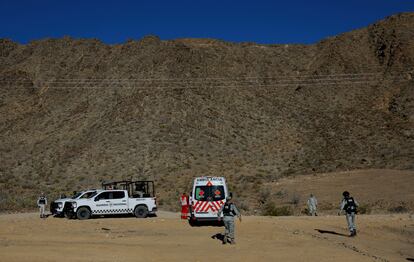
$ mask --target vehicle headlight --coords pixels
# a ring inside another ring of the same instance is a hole
[[[64,203],[59,202],[58,204],[58,208],[62,208],[63,204]]]
[[[72,202],[72,208],[76,208],[77,207],[77,203],[76,202]]]

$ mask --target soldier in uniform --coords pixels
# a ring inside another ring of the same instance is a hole
[[[223,215],[223,220],[225,228],[225,234],[223,240],[223,244],[225,244],[228,242],[232,244],[235,244],[235,226],[234,217],[236,216],[238,217],[240,222],[241,222],[241,215],[239,211],[233,202],[231,196],[227,197],[226,202],[220,209],[217,215],[220,221],[222,213]]]
[[[357,232],[356,231],[355,217],[357,212],[357,208],[359,205],[353,197],[351,197],[349,192],[344,190],[343,195],[343,199],[341,202],[340,209],[338,213],[339,216],[344,210],[346,213],[346,218],[348,226],[348,228],[350,232],[350,236],[352,237],[356,236]]]
[[[40,218],[46,218],[45,212],[45,208],[47,204],[47,199],[44,194],[43,191],[37,201],[37,204],[40,210]]]
[[[318,203],[316,197],[312,194],[310,194],[310,197],[307,202],[309,213],[309,215],[313,216],[317,216],[317,207]]]

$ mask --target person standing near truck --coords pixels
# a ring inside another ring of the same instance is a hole
[[[239,211],[233,202],[231,196],[227,196],[226,202],[220,209],[217,214],[220,221],[222,213],[223,215],[223,220],[225,228],[225,232],[222,244],[227,244],[228,242],[231,244],[235,244],[235,226],[234,217],[236,216],[238,217],[240,222],[242,221],[240,212]]]
[[[187,194],[185,193],[183,193],[180,198],[181,206],[181,219],[188,219],[189,207],[189,198]]]
[[[47,199],[43,192],[42,192],[40,196],[37,201],[37,204],[40,210],[40,218],[46,218],[45,212],[45,208],[47,204]]]

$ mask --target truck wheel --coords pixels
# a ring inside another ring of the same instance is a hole
[[[137,207],[136,207],[134,211],[134,215],[138,218],[143,218],[147,217],[148,213],[148,211],[147,207],[143,206],[139,206]]]
[[[85,220],[90,218],[91,214],[90,210],[88,208],[84,207],[80,207],[77,211],[76,214],[78,219],[81,220]]]

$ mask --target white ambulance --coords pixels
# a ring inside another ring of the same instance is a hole
[[[195,224],[200,221],[218,221],[217,213],[221,207],[225,202],[227,197],[230,193],[228,191],[225,178],[223,177],[195,177],[191,194],[190,213],[190,223],[191,225]]]

